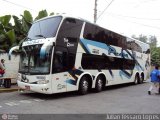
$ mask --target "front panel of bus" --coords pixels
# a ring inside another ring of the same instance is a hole
[[[48,94],[55,93],[64,92],[69,91],[76,90],[77,86],[72,84],[67,84],[68,81],[70,83],[73,78],[70,74],[70,72],[74,67],[77,49],[77,48],[83,23],[83,22],[79,20],[71,18],[67,18],[56,17],[48,19],[47,19],[39,21],[33,24],[29,32],[28,36],[28,40],[22,44],[21,51],[20,59],[19,78],[18,84],[20,88],[24,89],[28,89],[32,91]]]
[[[18,85],[20,88],[29,90],[37,92],[49,94],[52,93],[51,84],[51,71],[52,57],[54,49],[55,41],[55,37],[59,27],[62,17],[58,16],[57,17],[53,17],[45,19],[43,19],[34,23],[30,29],[30,30],[26,39],[22,44],[20,48],[21,53],[20,54],[19,74],[18,75]]]

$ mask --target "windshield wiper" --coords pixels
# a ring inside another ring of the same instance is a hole
[[[27,40],[33,40],[31,38],[27,37]]]
[[[28,73],[28,68],[27,70],[25,69],[21,70],[20,70],[17,72],[24,73]]]
[[[46,37],[42,35],[35,35],[35,37],[41,37],[46,39]]]
[[[35,72],[42,73],[41,70],[33,69],[31,66],[30,68],[30,72]]]

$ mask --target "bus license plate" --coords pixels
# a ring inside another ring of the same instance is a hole
[[[30,86],[25,86],[25,88],[26,90],[30,90]]]

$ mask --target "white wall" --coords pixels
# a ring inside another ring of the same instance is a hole
[[[19,65],[19,55],[13,55],[11,56],[11,60],[8,59],[8,53],[0,53],[0,60],[3,59],[5,59],[5,65],[6,71],[5,75],[6,77],[10,77],[17,78],[17,76]],[[13,78],[12,83],[16,83],[16,79],[14,79]]]

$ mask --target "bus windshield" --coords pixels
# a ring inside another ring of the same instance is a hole
[[[59,25],[62,18],[63,17],[57,16],[59,17],[55,17],[49,18],[35,22],[31,27],[30,29],[27,37],[31,39],[35,39],[43,37],[44,38],[48,38],[53,37],[55,36]]]
[[[46,50],[43,52],[43,56],[42,57],[40,50],[41,52],[42,45],[31,45],[33,46],[28,46],[22,47],[22,49],[20,55],[20,60],[19,71],[20,73],[37,74],[49,74],[50,70],[51,56],[53,46],[47,46]]]

